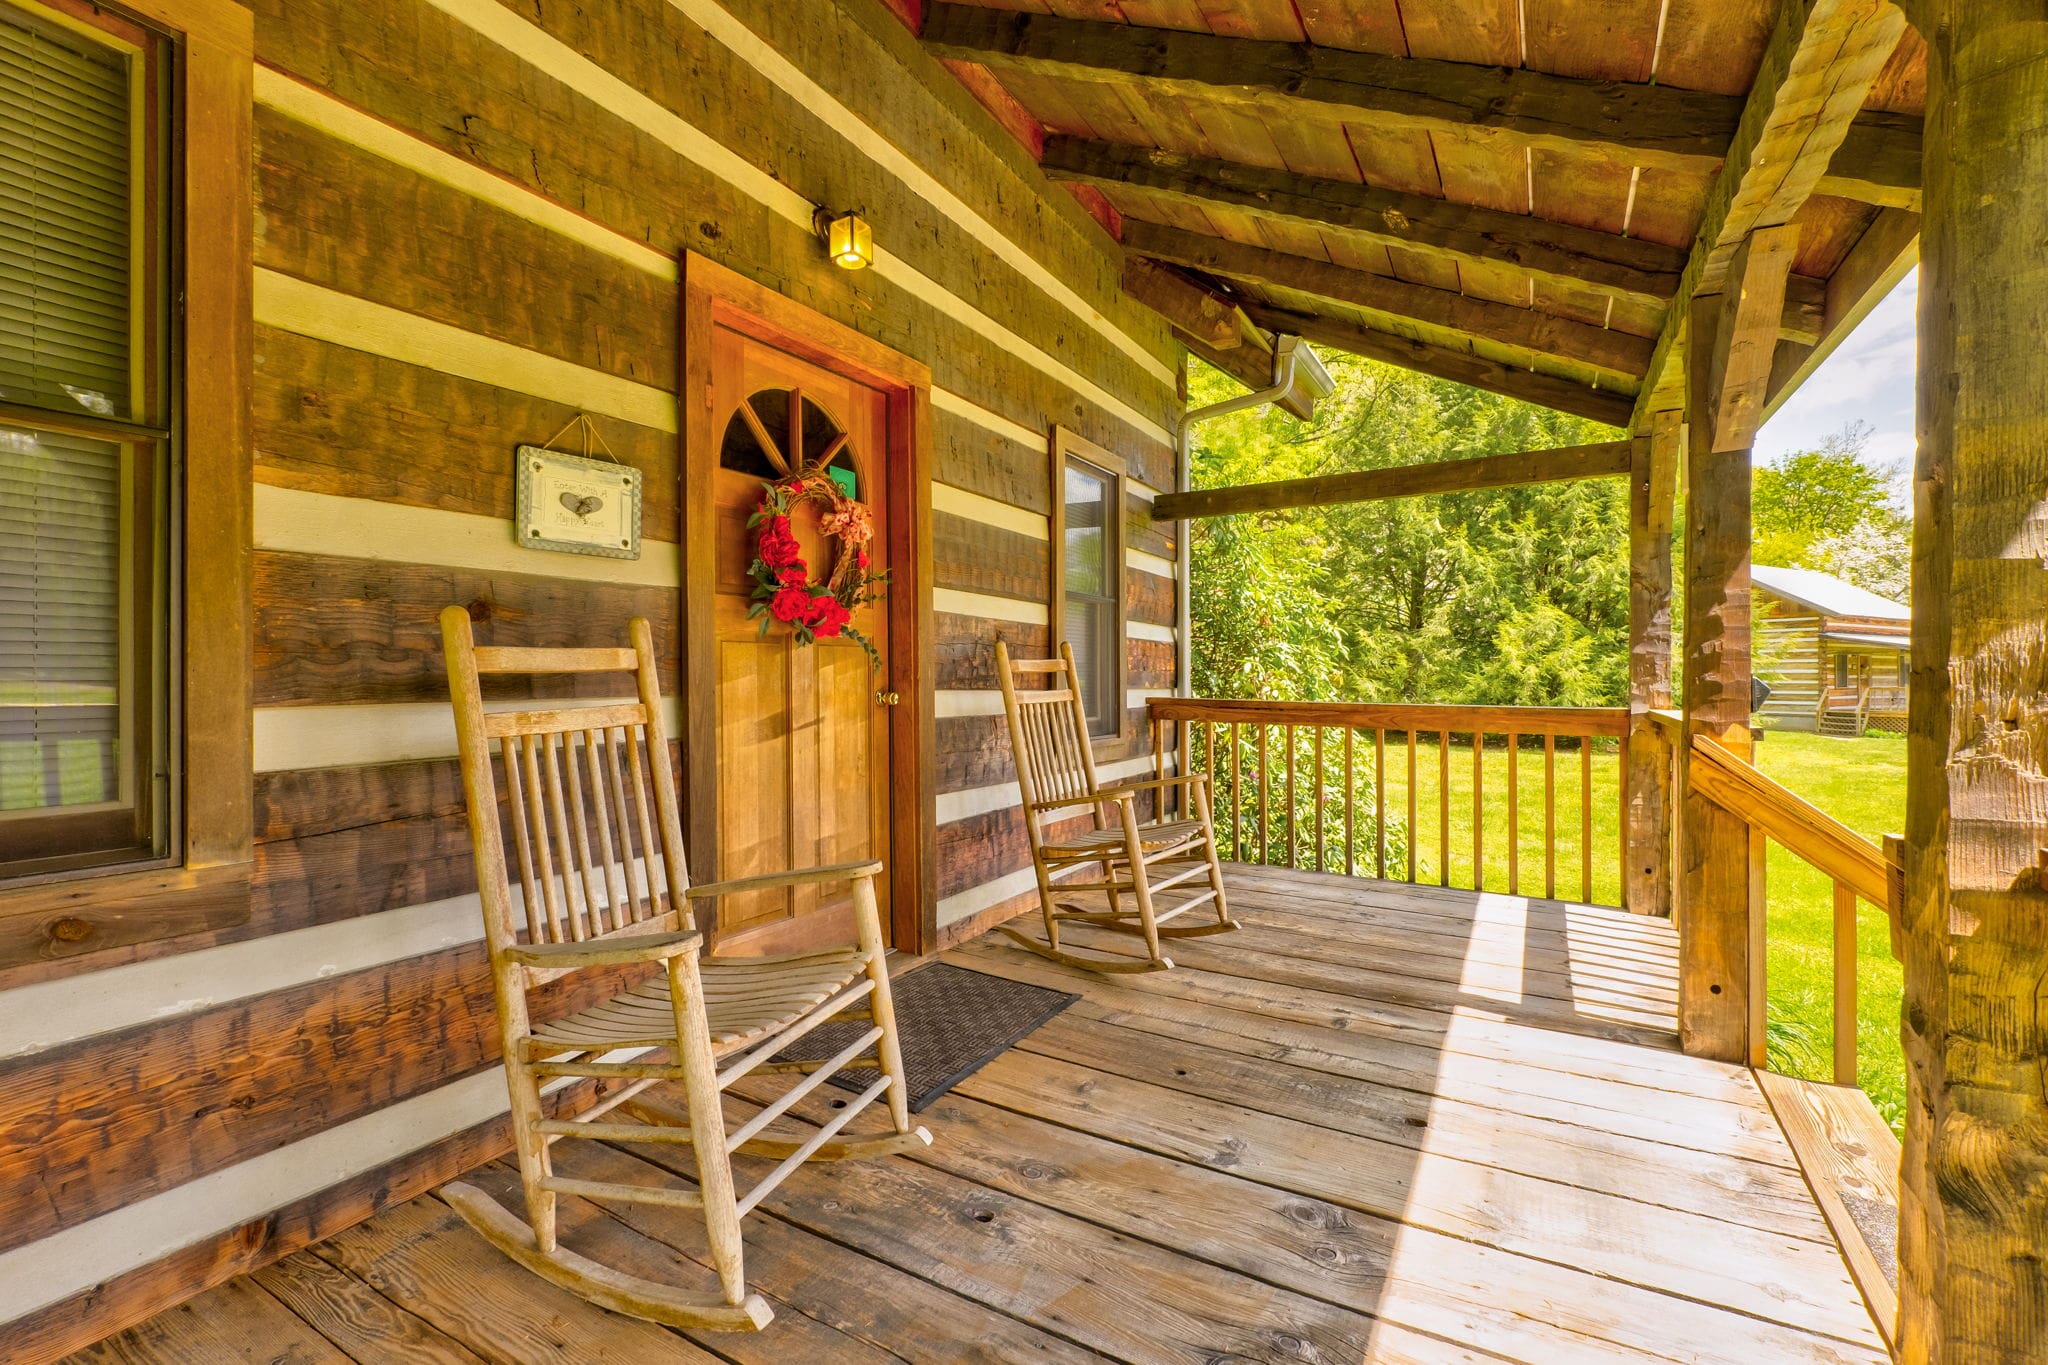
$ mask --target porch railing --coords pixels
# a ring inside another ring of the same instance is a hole
[[[1156,752],[1176,754],[1183,770],[1210,774],[1217,836],[1227,859],[1407,882],[1556,896],[1561,892],[1586,903],[1619,904],[1622,898],[1627,712],[1620,708],[1538,708],[1155,698],[1148,705]]]
[[[1694,735],[1688,779],[1694,792],[1750,825],[1753,837],[1775,842],[1831,879],[1833,886],[1831,973],[1833,1015],[1832,1066],[1834,1084],[1852,1086],[1857,1083],[1858,1028],[1857,914],[1859,901],[1867,901],[1887,913],[1894,955],[1898,954],[1904,893],[1900,854],[1895,846],[1880,847],[1765,774],[1748,761],[1705,735]],[[1764,1066],[1766,982],[1764,967],[1769,938],[1761,861],[1750,872],[1757,893],[1751,905],[1750,978],[1752,1065]],[[1682,719],[1676,711],[1658,711],[1652,717],[1672,741],[1674,756],[1682,739]],[[1752,847],[1752,860],[1760,860],[1762,848]]]

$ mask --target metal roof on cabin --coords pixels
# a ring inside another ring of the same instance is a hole
[[[1831,617],[1853,617],[1910,622],[1910,608],[1821,571],[1760,565],[1753,565],[1751,572],[1753,586]]]

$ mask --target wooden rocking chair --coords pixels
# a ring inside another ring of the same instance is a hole
[[[1239,928],[1228,912],[1211,815],[1207,774],[1167,775],[1105,787],[1097,782],[1079,680],[1070,645],[1062,644],[1059,659],[1012,661],[1005,644],[998,640],[996,655],[1046,933],[1045,943],[1008,925],[998,926],[1012,941],[1061,963],[1100,972],[1140,972],[1170,969],[1173,964],[1161,951],[1162,938],[1205,936]],[[1060,925],[1065,921],[1144,938],[1145,958],[1081,956],[1060,949]],[[1138,793],[1153,791],[1156,810],[1164,811],[1167,791],[1181,787],[1190,799],[1185,818],[1140,824],[1135,804]],[[1047,838],[1046,824],[1073,818],[1081,807],[1092,811],[1094,830],[1059,841]],[[1088,911],[1054,896],[1096,890],[1107,896],[1107,911]],[[1207,886],[1163,910],[1155,901],[1160,893],[1187,886],[1206,875]],[[1216,922],[1168,927],[1168,921],[1212,902]],[[1055,882],[1056,876],[1098,864],[1102,880]],[[1020,681],[1046,677],[1049,688],[1019,687]],[[1134,908],[1124,909],[1122,895],[1130,894]]]
[[[882,864],[867,862],[689,887],[650,628],[642,618],[630,623],[631,648],[478,648],[464,607],[449,607],[441,620],[527,1220],[465,1182],[444,1186],[441,1195],[482,1235],[532,1272],[609,1309],[669,1325],[730,1330],[760,1329],[773,1317],[767,1302],[745,1287],[740,1220],[804,1161],[888,1155],[930,1143],[929,1132],[911,1124],[873,882]],[[702,1210],[718,1292],[692,1291],[622,1273],[559,1245],[555,1201],[562,1195]],[[702,959],[689,901],[744,891],[830,882],[851,883],[858,943],[826,951],[772,958]],[[561,1138],[695,1145],[698,1185],[631,1185],[565,1178],[553,1172],[549,1148]],[[484,710],[481,675],[633,673],[639,700],[629,703],[543,703],[529,710]],[[601,1003],[543,1024],[529,1019],[527,989],[575,971],[656,964],[659,973]],[[881,1076],[815,1131],[783,1132],[771,1126],[803,1096],[849,1065],[876,1069]],[[728,1134],[720,1097],[735,1081],[754,1073],[796,1073],[793,1087]],[[575,1118],[549,1118],[542,1105],[543,1085],[592,1076],[625,1083]],[[870,1026],[827,1061],[773,1060],[785,1047],[832,1019],[865,1020]],[[683,1084],[688,1127],[633,1097],[666,1080]],[[843,1139],[845,1124],[879,1098],[886,1099],[893,1132]],[[744,1196],[735,1191],[730,1158],[739,1153],[780,1161]],[[493,741],[498,749],[521,896],[509,887]]]

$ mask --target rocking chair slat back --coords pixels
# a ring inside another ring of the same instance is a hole
[[[1012,661],[1004,642],[996,642],[998,672],[1005,699],[1020,787],[1026,803],[1069,799],[1092,794],[1098,790],[1077,671],[1070,647],[1062,643],[1058,660]],[[1021,686],[1027,679],[1047,678],[1051,685],[1041,688]]]
[[[496,792],[502,807],[499,819],[484,818],[471,806],[471,834],[483,856],[480,883],[489,946],[495,955],[519,940],[543,945],[692,927],[674,781],[667,755],[651,629],[644,619],[631,622],[632,649],[478,648],[466,610],[451,607],[442,616],[461,760],[471,790]],[[480,683],[483,675],[593,673],[631,672],[637,701],[572,704],[520,711],[485,712]],[[515,868],[520,890],[516,912],[509,882]],[[551,973],[530,971],[535,982]]]

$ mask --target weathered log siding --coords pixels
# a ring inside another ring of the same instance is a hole
[[[1118,264],[1096,224],[1063,192],[1043,190],[1027,158],[877,0],[801,5],[765,0],[252,0],[258,17],[256,140],[256,896],[248,925],[168,937],[124,930],[119,906],[82,906],[99,950],[66,956],[44,934],[0,934],[0,1110],[0,1357],[36,1358],[105,1333],[403,1198],[504,1147],[488,991],[433,613],[461,601],[493,644],[558,644],[643,613],[672,652],[679,618],[678,254],[697,250],[932,367],[939,923],[961,925],[1016,901],[1030,875],[990,654],[998,637],[1025,654],[1047,649],[1051,426],[1058,422],[1123,455],[1132,475],[1127,541],[1132,707],[1173,681],[1173,543],[1146,516],[1151,494],[1172,485],[1178,354],[1161,323],[1120,295]],[[533,553],[510,544],[512,446],[554,434],[581,407],[595,414],[609,449],[645,475],[645,555],[636,564]],[[833,269],[798,216],[803,201],[860,208],[874,224],[884,260],[866,273]],[[1106,759],[1125,766],[1150,752],[1142,740]]]

